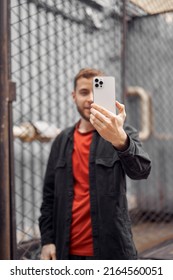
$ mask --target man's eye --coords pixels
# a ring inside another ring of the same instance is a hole
[[[81,94],[82,95],[84,96],[88,94],[88,92],[86,91],[82,91]]]

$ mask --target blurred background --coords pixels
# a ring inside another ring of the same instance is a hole
[[[42,196],[42,186],[47,160],[52,142],[60,130],[74,123],[79,117],[72,101],[71,94],[73,87],[73,78],[80,69],[84,67],[99,68],[116,79],[116,99],[126,104],[127,122],[139,129],[139,135],[145,149],[149,154],[152,161],[152,169],[150,177],[146,180],[134,181],[127,178],[128,182],[127,194],[134,238],[135,243],[141,259],[173,259],[173,112],[172,108],[173,100],[173,0],[46,0],[17,0],[9,1],[1,0],[0,17],[6,20],[7,24],[2,24],[0,28],[1,44],[1,74],[5,82],[1,88],[1,130],[4,126],[6,131],[2,133],[0,162],[1,166],[0,209],[0,217],[4,225],[0,233],[0,241],[2,249],[0,258],[25,259],[39,259],[40,249],[40,236],[38,226]],[[6,234],[6,229],[11,234]]]

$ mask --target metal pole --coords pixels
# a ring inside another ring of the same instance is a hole
[[[10,124],[11,116],[10,108],[11,108],[10,104],[12,100],[12,94],[14,87],[9,80],[9,31],[8,12],[9,2],[6,0],[0,0],[0,224],[1,222],[0,231],[0,260],[7,260],[12,258],[12,253],[11,230],[12,230],[10,213],[11,215],[11,184],[12,180],[11,173],[11,151],[10,134],[12,129]]]
[[[126,62],[125,64],[126,60],[126,43],[127,27],[127,22],[126,5],[126,0],[123,0],[123,14],[122,25],[123,29],[122,40],[122,102],[125,103],[126,84]]]

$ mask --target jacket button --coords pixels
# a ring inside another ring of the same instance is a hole
[[[68,196],[73,196],[73,192],[72,191],[68,191]]]

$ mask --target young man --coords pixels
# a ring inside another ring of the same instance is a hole
[[[48,163],[44,182],[43,197],[39,222],[41,234],[42,251],[41,252],[41,259],[137,259],[137,253],[133,242],[127,204],[126,193],[126,175],[133,179],[144,179],[148,177],[151,167],[151,163],[148,156],[144,151],[138,137],[136,130],[131,127],[124,124],[126,115],[124,105],[116,101],[117,113],[116,115],[93,103],[92,78],[104,74],[98,70],[86,68],[81,70],[74,79],[74,89],[72,96],[80,116],[79,122],[72,127],[66,129],[59,134],[53,143]]]

